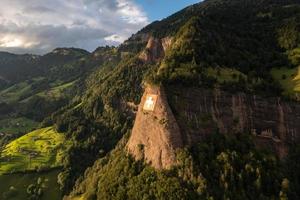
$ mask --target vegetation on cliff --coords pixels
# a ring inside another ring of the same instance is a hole
[[[207,1],[202,4],[194,6],[194,8],[203,11],[193,15],[174,35],[174,41],[172,47],[168,50],[164,59],[159,69],[156,79],[166,82],[178,82],[195,85],[211,87],[216,84],[226,89],[234,87],[234,90],[247,91],[253,93],[267,94],[273,96],[283,94],[293,98],[297,97],[297,89],[289,91],[283,82],[273,77],[271,71],[283,67],[295,71],[300,63],[298,58],[299,54],[298,48],[300,37],[299,23],[300,19],[300,7],[297,3],[286,6],[288,2],[281,3],[268,1],[236,1]],[[205,69],[212,68],[216,70],[220,76],[223,75],[222,70],[230,68],[237,71],[231,78],[223,79],[211,76]],[[290,75],[290,79],[294,79],[297,85],[297,74],[295,73]]]
[[[179,164],[170,170],[157,171],[141,161],[137,162],[124,152],[124,141],[109,155],[95,162],[95,164],[85,172],[85,176],[77,181],[75,188],[71,194],[67,199],[75,199],[80,197],[83,199],[258,199],[293,199],[297,199],[300,195],[292,188],[297,187],[297,165],[290,166],[291,159],[295,156],[299,156],[296,150],[286,161],[282,162],[271,153],[259,151],[254,146],[253,139],[245,134],[235,135],[225,135],[216,133],[211,135],[205,140],[189,148],[181,150],[177,153]]]

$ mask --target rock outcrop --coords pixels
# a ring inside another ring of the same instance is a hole
[[[289,144],[300,140],[300,104],[295,102],[287,102],[275,97],[268,98],[241,93],[235,94],[218,90],[213,90],[197,88],[189,88],[178,86],[168,87],[165,94],[163,87],[147,86],[144,94],[140,103],[132,133],[127,146],[128,151],[137,159],[144,159],[154,167],[158,169],[165,168],[169,168],[176,163],[175,153],[177,148],[192,145],[202,140],[209,134],[217,130],[225,134],[246,133],[255,135],[255,143],[260,148],[266,148],[277,153],[279,157],[284,157],[287,153]],[[157,100],[153,111],[144,111],[147,97],[152,94],[157,95]]]
[[[281,158],[287,153],[287,145],[300,140],[300,104],[295,102],[287,102],[282,100],[278,97],[263,97],[241,93],[235,94],[218,90],[214,90],[195,88],[175,87],[168,87],[168,99],[174,113],[183,136],[185,145],[190,145],[199,141],[208,134],[217,129],[222,133],[251,133],[256,135],[256,142],[259,147],[266,146],[277,152]]]
[[[144,159],[154,167],[158,169],[171,167],[176,161],[175,154],[176,148],[182,148],[183,145],[179,128],[171,110],[168,104],[166,96],[162,87],[156,86],[147,86],[138,109],[134,126],[132,132],[132,134],[128,142],[127,147],[128,151],[137,159]],[[150,96],[150,101],[153,95],[156,99],[152,99],[156,102],[151,103],[151,108],[149,109],[145,108],[147,101],[148,96]]]
[[[148,40],[146,48],[142,52],[139,56],[140,59],[146,63],[153,63],[157,62],[162,59],[165,55],[165,52],[169,47],[171,45],[172,39],[168,37],[166,38],[161,39],[155,38],[151,36]]]

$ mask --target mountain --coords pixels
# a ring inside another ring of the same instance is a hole
[[[42,56],[36,55],[17,55],[4,52],[0,52],[0,70],[2,78],[10,83],[14,83],[18,81],[26,80],[31,78],[40,76],[45,73],[49,72],[50,68],[55,65],[60,65],[77,60],[78,58],[83,57],[89,54],[87,51],[79,49],[58,48],[47,54]]]
[[[69,48],[58,48],[42,56],[34,55],[17,55],[4,52],[0,53],[0,75],[1,79],[0,96],[0,130],[5,136],[0,138],[0,146],[25,133],[37,128],[38,124],[54,112],[69,104],[79,98],[85,89],[84,84],[85,79],[97,67],[108,59],[113,58],[113,56],[110,52],[114,47],[104,47],[98,49],[91,53],[81,49]]]
[[[200,3],[190,6],[161,21],[156,21],[135,34],[118,47],[100,47],[92,53],[75,50],[60,49],[44,56],[50,56],[49,62],[58,62],[58,64],[41,65],[50,82],[60,80],[51,90],[58,91],[57,87],[67,87],[60,84],[71,84],[73,89],[66,102],[40,117],[39,129],[23,135],[19,138],[5,143],[1,152],[0,173],[6,173],[33,171],[38,174],[59,167],[58,182],[65,199],[233,199],[299,199],[299,136],[300,106],[299,102],[300,88],[300,3],[295,0],[207,0]],[[4,101],[3,109],[13,102],[21,105],[16,111],[22,110],[24,97],[13,101]],[[50,150],[45,152],[31,137],[38,141],[43,140],[49,133],[49,143],[40,142]],[[35,190],[29,190],[29,197],[48,198]],[[24,81],[24,78],[14,79],[3,73],[1,79],[12,81]],[[25,158],[28,152],[35,153],[28,163]],[[20,158],[21,167],[12,159]],[[39,183],[33,183],[34,187],[41,188]],[[33,108],[39,104],[33,103],[28,107]],[[44,111],[44,105],[38,109]],[[70,50],[73,60],[68,55]]]
[[[191,6],[159,22],[154,22],[140,31],[119,47],[119,51],[131,51],[131,60],[121,62],[107,78],[98,84],[88,96],[88,104],[82,106],[86,115],[93,113],[91,117],[115,132],[115,138],[126,126],[133,127],[132,132],[125,135],[114,151],[98,161],[86,171],[84,177],[79,179],[68,199],[78,197],[96,199],[111,199],[113,194],[116,199],[190,199],[213,198],[250,199],[254,197],[267,198],[284,198],[286,194],[292,199],[297,199],[297,182],[299,176],[290,170],[296,166],[290,159],[295,156],[299,129],[299,64],[297,60],[299,39],[299,1],[216,1],[211,0]],[[143,109],[148,95],[157,95],[155,110],[148,112]],[[149,165],[159,169],[171,169],[171,171],[155,171]],[[288,193],[286,183],[290,181],[290,189]],[[217,133],[226,133],[225,139]],[[278,167],[290,165],[294,167]]]

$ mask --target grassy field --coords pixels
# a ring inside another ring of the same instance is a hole
[[[0,90],[0,95],[1,101],[7,102],[7,103],[11,102],[15,102],[19,100],[20,100],[21,97],[30,93],[31,91],[31,85],[26,82],[21,82],[23,83],[16,84],[8,88],[1,91]]]
[[[279,82],[284,90],[284,95],[289,96],[295,97],[297,94],[299,97],[300,91],[300,67],[289,69],[291,68],[273,68],[271,71],[273,78]]]
[[[47,128],[40,129],[29,133],[11,142],[5,146],[1,153],[0,162],[0,174],[4,174],[16,172],[21,172],[29,170],[43,169],[47,169],[60,166],[62,165],[62,161],[70,144],[67,140],[66,142],[64,135],[55,131],[51,126]]]
[[[242,73],[237,70],[229,68],[212,68],[210,67],[206,69],[206,72],[207,76],[211,77],[216,78],[219,83],[228,82],[234,82],[238,81],[239,76],[243,76],[241,77],[246,78],[246,76]]]
[[[40,200],[60,200],[62,195],[59,189],[59,185],[57,183],[57,176],[60,171],[57,169],[46,172],[32,173],[23,173],[4,175],[0,175],[0,200],[24,200],[28,198],[28,196],[26,192],[27,188],[30,184],[36,184],[39,177],[42,181],[43,194]]]
[[[72,87],[77,80],[74,81],[66,83],[61,83],[61,85],[58,85],[51,88],[50,89],[39,92],[27,98],[22,100],[21,103],[25,103],[27,102],[35,96],[37,96],[45,98],[57,99],[61,98],[64,94],[64,92],[68,89]]]
[[[76,80],[71,82],[65,83],[64,84],[51,88],[50,90],[41,92],[37,94],[38,96],[45,97],[56,98],[56,99],[61,97],[63,94],[64,90],[68,89],[69,88],[75,84]]]
[[[18,132],[26,133],[34,129],[38,126],[38,122],[22,117],[18,117],[20,118],[9,118],[1,120],[0,121],[0,133],[11,134],[20,133]]]
[[[48,83],[53,86],[52,87],[46,90],[42,89],[38,89],[32,90],[32,85],[30,84],[36,84],[44,79],[43,77],[38,77],[38,78],[16,84],[8,88],[1,90],[0,91],[0,98],[2,102],[11,103],[20,101],[24,103],[36,95],[41,97],[48,98],[54,98],[56,99],[61,97],[66,89],[72,87],[77,80],[71,82],[65,83],[56,82],[60,84],[56,85],[53,83]],[[29,84],[31,81],[33,83]]]

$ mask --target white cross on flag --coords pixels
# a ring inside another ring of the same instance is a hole
[[[154,111],[154,109],[157,99],[157,95],[147,95],[146,100],[143,107],[143,110],[148,111]]]

